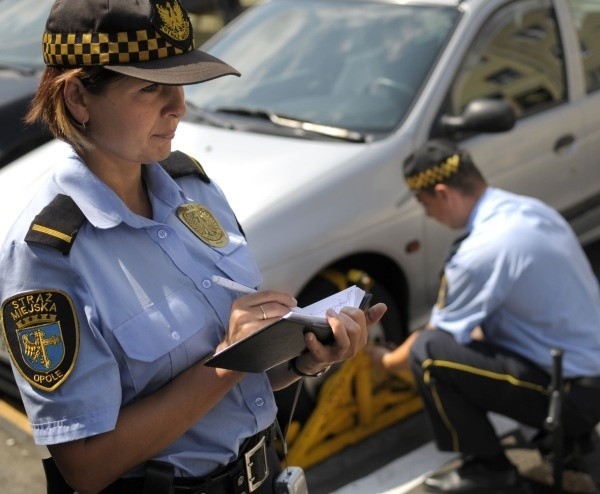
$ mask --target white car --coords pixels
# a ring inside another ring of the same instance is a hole
[[[20,156],[51,139],[51,135],[41,124],[27,125],[22,121],[38,83],[40,74],[45,65],[41,56],[41,35],[52,4],[51,0],[0,0],[0,74],[0,155],[0,168]]]
[[[444,136],[456,139],[468,148],[492,185],[541,198],[566,215],[584,244],[600,237],[600,1],[591,0],[271,0],[248,9],[202,47],[241,70],[242,78],[228,77],[186,88],[188,119],[180,125],[174,147],[195,156],[228,196],[264,274],[264,288],[283,289],[307,302],[341,286],[356,272],[367,273],[374,284],[374,300],[385,300],[391,308],[382,323],[388,339],[401,340],[410,329],[426,321],[437,292],[439,275],[448,245],[456,234],[428,219],[403,182],[402,165],[407,156],[430,137]],[[43,146],[0,170],[0,240],[66,146],[56,141]],[[7,361],[7,354],[0,349],[0,359]]]

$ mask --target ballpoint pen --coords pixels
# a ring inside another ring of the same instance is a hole
[[[216,284],[229,289],[242,293],[249,294],[256,293],[256,290],[229,279],[215,275],[211,276],[211,281]]]

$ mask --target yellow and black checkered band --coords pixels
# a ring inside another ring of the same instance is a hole
[[[60,33],[56,34],[45,32],[43,38],[43,55],[46,65],[67,67],[97,65],[116,65],[149,61],[162,59],[191,51],[195,48],[191,42],[186,50],[176,47],[153,30],[137,30],[139,31],[108,33],[86,33],[70,34]]]
[[[416,174],[405,178],[406,183],[411,190],[418,191],[432,187],[440,183],[442,183],[458,171],[460,163],[460,157],[458,154],[454,154],[446,159],[443,163],[436,165]]]

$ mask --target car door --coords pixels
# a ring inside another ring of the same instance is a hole
[[[578,96],[578,103],[581,109],[583,126],[581,141],[585,149],[585,159],[577,164],[578,182],[580,197],[579,203],[564,212],[582,241],[585,245],[600,238],[600,165],[599,161],[600,151],[600,2],[587,0],[566,0],[565,5],[565,13],[563,17],[565,29],[573,28],[574,48],[569,54],[573,63],[573,71],[582,77],[581,90]]]
[[[571,76],[572,70],[567,54],[573,50],[572,39],[563,36],[554,3],[549,0],[525,0],[507,2],[486,19],[463,59],[447,98],[447,113],[458,115],[469,101],[478,98],[502,98],[511,102],[517,114],[518,120],[513,130],[503,134],[465,136],[462,145],[471,151],[491,185],[540,198],[560,210],[570,208],[580,200],[580,190],[586,179],[581,173],[585,166],[586,156],[583,135],[583,109],[578,102],[580,94],[580,79]]]

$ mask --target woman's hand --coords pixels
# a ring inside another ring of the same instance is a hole
[[[224,339],[218,346],[216,350],[218,351],[242,339],[255,332],[261,328],[288,313],[292,308],[297,306],[297,302],[294,297],[286,293],[268,290],[240,297],[233,302],[229,323],[229,327]]]
[[[305,335],[305,340],[308,351],[296,359],[296,367],[302,372],[309,374],[315,374],[328,366],[354,357],[366,344],[368,340],[368,326],[378,322],[387,310],[387,306],[381,302],[371,307],[365,312],[361,309],[346,307],[336,314],[332,309],[327,312],[327,319],[332,329],[335,341],[330,345],[324,345],[320,343],[313,333],[309,332]]]

